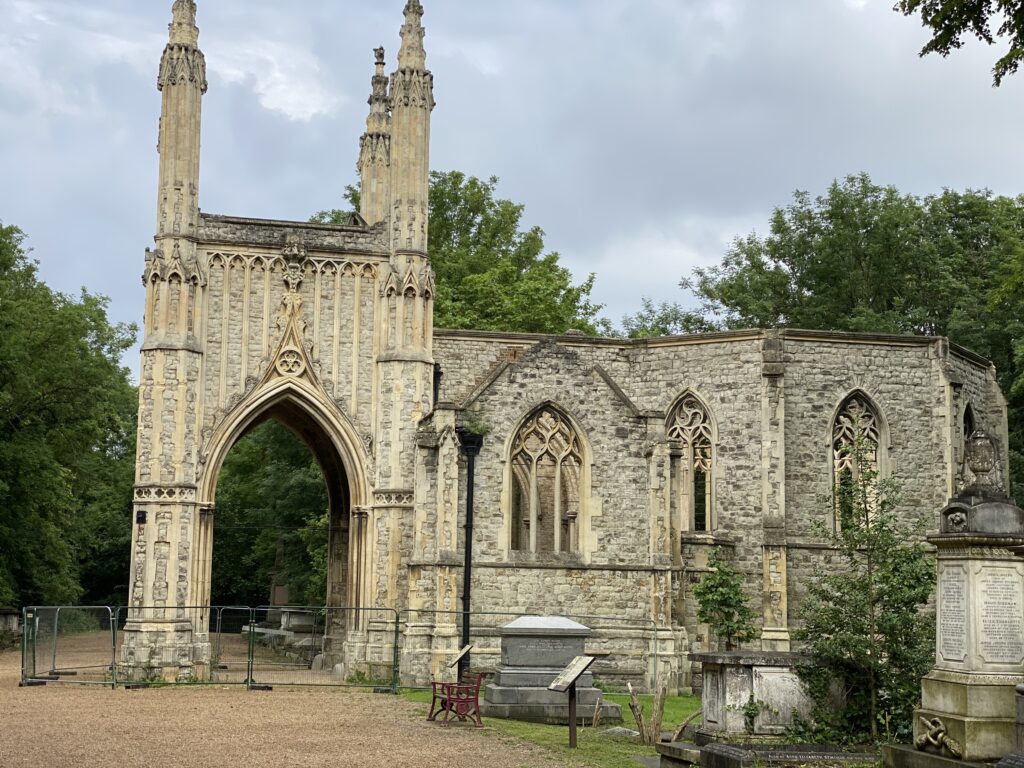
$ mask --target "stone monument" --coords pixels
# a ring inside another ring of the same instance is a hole
[[[484,716],[566,725],[570,720],[567,694],[548,690],[548,686],[575,657],[584,655],[584,643],[591,634],[590,628],[563,617],[525,616],[501,627],[501,659],[493,682],[486,686],[481,711]],[[591,720],[602,693],[594,687],[591,672],[585,672],[577,681],[578,719]],[[621,709],[617,704],[601,701],[601,719],[606,722],[621,721]]]
[[[701,663],[703,675],[702,705],[702,721],[696,732],[696,742],[701,745],[715,739],[781,736],[792,726],[794,713],[806,719],[812,716],[813,701],[802,687],[795,667],[811,659],[797,653],[777,651],[727,651],[692,653],[690,659]]]
[[[947,504],[940,514],[940,534],[928,538],[937,550],[938,571],[936,657],[934,668],[922,680],[922,708],[915,713],[915,742],[919,749],[976,762],[997,760],[1016,750],[1015,686],[1024,682],[1024,565],[1011,548],[1024,546],[1024,513],[1006,493],[1001,483],[992,476],[998,465],[994,443],[984,432],[976,431],[966,445],[966,462],[975,480]],[[940,731],[943,737],[937,745],[933,736]]]

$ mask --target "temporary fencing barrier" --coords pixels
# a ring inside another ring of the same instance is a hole
[[[23,633],[22,668],[22,681],[72,682],[83,684],[115,685],[116,643],[116,624],[111,607],[48,606],[25,608],[22,615]]]
[[[223,685],[360,687],[397,692],[400,684],[413,687],[438,678],[460,646],[462,611],[306,606],[89,607],[67,606],[26,607],[22,613],[22,682],[72,682],[111,685],[138,683],[148,664],[148,648],[135,646],[140,630],[152,632],[154,625],[166,624],[169,636],[178,631],[178,621],[191,629],[190,652],[195,668],[195,677],[167,683],[200,681]],[[667,669],[659,655],[660,630],[652,619],[593,615],[566,616],[592,629],[585,648],[611,653],[593,666],[594,676],[620,686],[628,681],[641,689],[652,690]],[[501,627],[517,618],[536,614],[508,611],[483,611],[469,613],[473,668],[484,670],[494,669],[500,659]]]

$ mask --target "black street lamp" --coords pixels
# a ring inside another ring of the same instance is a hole
[[[481,449],[484,437],[462,427],[457,430],[462,452],[467,457],[466,511],[462,603],[461,647],[469,646],[470,638],[470,624],[472,557],[474,513],[474,487],[475,459]],[[459,678],[464,678],[469,669],[471,655],[467,654],[459,661]]]

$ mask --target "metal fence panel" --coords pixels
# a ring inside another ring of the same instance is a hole
[[[22,681],[33,679],[67,683],[115,685],[116,624],[112,609],[106,606],[92,607],[70,606],[37,606],[24,609]]]
[[[397,689],[397,612],[391,609],[370,609],[305,606],[264,606],[254,609],[254,619],[250,635],[251,683],[257,685],[347,686]]]

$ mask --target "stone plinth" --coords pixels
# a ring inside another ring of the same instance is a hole
[[[17,633],[20,627],[20,612],[16,610],[0,609],[0,632]]]
[[[915,742],[928,747],[923,735],[937,718],[962,754],[955,756],[967,761],[995,761],[1017,749],[1015,687],[1024,682],[1024,563],[1013,554],[1024,544],[1024,513],[997,484],[989,484],[988,477],[996,466],[994,442],[982,432],[976,432],[967,443],[967,462],[976,481],[952,499],[940,513],[940,533],[928,539],[937,548],[936,651],[934,668],[922,680],[922,708],[914,713]]]
[[[521,617],[501,628],[501,660],[496,672],[494,681],[486,686],[481,707],[483,716],[558,724],[569,723],[567,694],[550,691],[546,688],[576,656],[583,655],[586,639],[592,633],[589,628],[563,617]],[[601,694],[593,685],[592,676],[588,671],[577,680],[577,718],[582,723],[591,719]],[[620,706],[602,701],[602,721],[611,722],[622,720]]]
[[[796,653],[771,651],[729,651],[691,654],[691,659],[701,663],[703,672],[702,725],[698,732],[698,741],[725,737],[755,735],[767,736],[782,735],[792,724],[793,710],[806,718],[810,718],[813,702],[802,690],[795,668],[798,663],[805,662],[807,658]],[[752,699],[760,705],[757,713],[749,723],[744,711]]]
[[[1016,749],[1016,717],[1015,686],[1024,682],[1024,564],[1007,547],[1024,544],[1024,538],[1005,534],[947,533],[928,539],[937,547],[938,573],[936,652],[935,666],[922,681],[922,706],[915,716],[915,738],[924,732],[923,719],[940,718],[950,736],[963,747],[965,761],[994,761]]]

